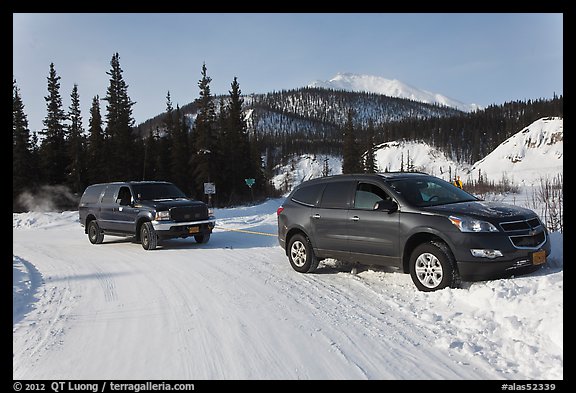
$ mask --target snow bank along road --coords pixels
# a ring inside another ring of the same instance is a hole
[[[219,228],[243,229],[276,234],[276,209],[282,200],[272,200],[260,206],[217,210],[218,225],[208,244],[196,244],[193,239],[175,239],[150,252],[126,238],[106,237],[102,245],[91,245],[78,222],[77,212],[13,214],[13,379],[532,379],[563,379],[563,286],[562,237],[554,233],[552,258],[547,268],[526,277],[464,284],[462,289],[447,289],[433,293],[418,292],[407,275],[363,268],[356,276],[349,273],[351,268],[332,260],[322,264],[316,274],[303,275],[293,271],[275,237],[228,231]]]

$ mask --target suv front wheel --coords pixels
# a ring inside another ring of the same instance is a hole
[[[315,271],[318,266],[319,261],[314,254],[310,241],[304,236],[300,234],[295,234],[290,240],[288,247],[288,255],[290,263],[293,269],[301,273],[309,273]]]
[[[409,267],[411,277],[413,282],[420,291],[430,292],[442,289],[447,287],[456,288],[459,286],[459,276],[454,258],[447,245],[441,242],[430,242],[422,244],[415,248],[411,255]]]
[[[146,222],[141,225],[140,231],[140,239],[142,247],[146,250],[154,250],[157,246],[158,238],[155,230],[153,227],[151,222]]]

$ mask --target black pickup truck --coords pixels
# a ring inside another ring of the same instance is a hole
[[[205,243],[209,241],[212,230],[215,225],[215,218],[204,202],[187,198],[183,192],[172,183],[160,181],[131,181],[96,184],[87,187],[82,196],[79,205],[79,221],[92,244],[99,244],[103,242],[104,235],[123,236],[134,236],[141,244],[145,250],[154,250],[162,239],[193,236],[198,243]]]

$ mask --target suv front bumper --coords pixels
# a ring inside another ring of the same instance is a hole
[[[154,229],[160,237],[177,237],[192,236],[202,234],[210,234],[215,226],[215,219],[208,219],[199,221],[179,222],[170,220],[162,221],[155,220],[151,222]]]
[[[483,236],[480,233],[475,236],[471,234],[463,234],[455,237],[459,246],[452,248],[457,264],[460,275],[462,279],[471,281],[480,280],[486,280],[525,274],[537,270],[542,266],[546,264],[546,259],[551,252],[551,244],[547,233],[545,231],[545,241],[537,247],[528,247],[522,248],[514,247],[507,236],[503,236],[500,234]],[[476,257],[472,256],[470,249],[495,249],[500,251],[504,255],[493,259]],[[544,252],[545,258],[541,260]]]

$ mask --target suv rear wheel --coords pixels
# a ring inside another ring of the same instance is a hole
[[[422,244],[415,248],[411,255],[409,267],[411,277],[418,290],[427,292],[434,291],[448,287],[455,288],[459,287],[459,276],[454,258],[447,245],[441,242],[430,242]]]
[[[290,240],[288,247],[288,255],[290,263],[294,270],[303,273],[311,273],[318,267],[319,261],[314,254],[312,247],[308,238],[307,238],[301,234],[295,234]]]
[[[104,236],[96,221],[97,220],[93,220],[89,222],[87,231],[89,240],[92,244],[100,244],[103,242]]]

